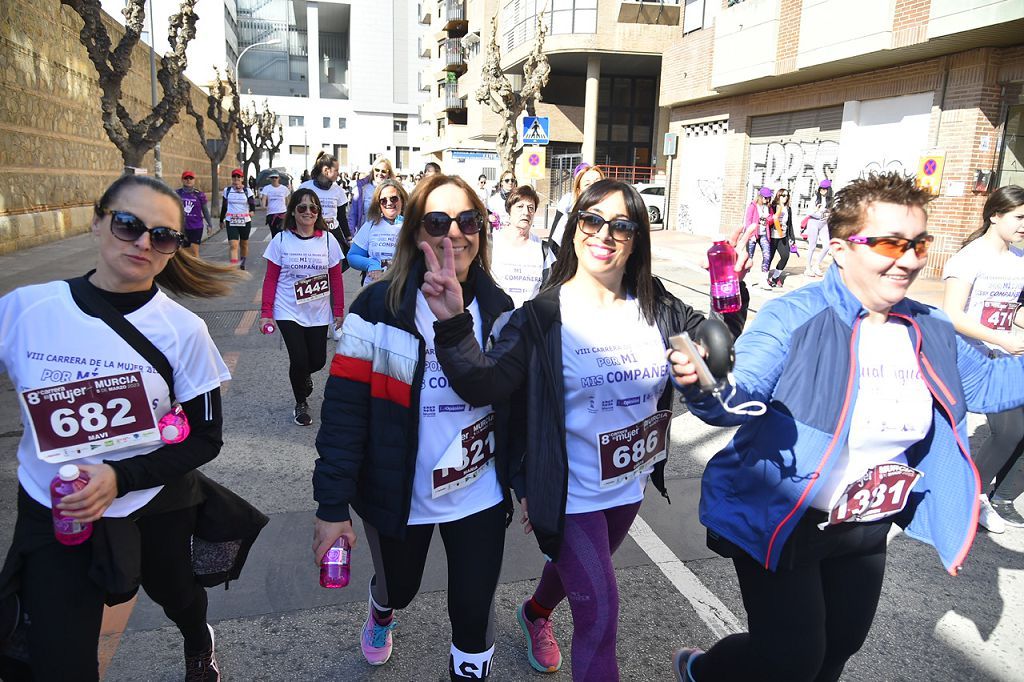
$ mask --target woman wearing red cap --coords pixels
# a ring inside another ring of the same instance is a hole
[[[239,167],[231,172],[232,184],[223,190],[220,220],[226,223],[230,253],[230,263],[239,265],[241,270],[245,270],[249,238],[252,224],[251,219],[255,209],[255,197],[252,191],[244,185],[244,179],[243,172]]]
[[[199,257],[199,245],[202,239],[204,226],[209,229],[212,223],[207,204],[207,199],[205,193],[195,188],[195,172],[186,169],[181,175],[182,187],[176,191],[182,202],[185,213],[185,231],[188,242],[188,248],[194,256]]]

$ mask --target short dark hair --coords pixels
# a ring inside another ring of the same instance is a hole
[[[431,170],[436,173],[441,173],[442,171],[441,167],[438,163],[434,162],[427,162],[424,167],[424,172]]]
[[[535,208],[539,208],[540,199],[536,191],[530,185],[521,185],[511,192],[505,202],[505,208],[506,212],[510,212],[513,205],[522,199],[527,199],[533,202]]]
[[[915,206],[925,210],[926,205],[933,199],[933,195],[926,189],[916,185],[914,178],[909,178],[897,172],[880,174],[871,174],[867,177],[855,179],[836,193],[835,200],[828,218],[828,227],[831,238],[843,240],[858,233],[862,228],[866,211],[872,203],[887,203],[904,206]]]

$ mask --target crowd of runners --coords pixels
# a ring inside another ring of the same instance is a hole
[[[22,287],[0,298],[0,362],[16,388],[25,431],[18,449],[18,517],[0,582],[0,667],[5,679],[96,680],[102,606],[127,600],[141,585],[182,633],[188,680],[220,680],[204,587],[236,577],[264,518],[245,501],[197,472],[222,448],[221,384],[231,377],[202,320],[163,292],[194,298],[224,295],[245,276],[256,199],[265,207],[272,237],[266,245],[260,328],[285,339],[294,424],[317,427],[312,563],[342,538],[373,557],[367,600],[359,646],[369,666],[385,665],[397,645],[393,630],[420,587],[435,526],[447,555],[450,638],[438,637],[438,655],[448,655],[450,680],[484,680],[510,651],[495,651],[495,603],[507,528],[513,523],[536,538],[541,579],[514,611],[530,666],[543,674],[558,671],[563,661],[552,621],[571,618],[573,680],[617,680],[618,591],[612,559],[639,511],[648,483],[667,497],[664,476],[674,406],[681,404],[708,424],[740,428],[703,471],[699,511],[709,547],[734,563],[749,630],[723,638],[706,651],[685,647],[663,653],[678,680],[836,680],[868,635],[880,597],[891,525],[934,547],[945,571],[959,573],[980,525],[995,534],[1006,529],[997,507],[1016,496],[1009,476],[1024,445],[1024,251],[1024,189],[1012,185],[991,192],[976,230],[943,270],[946,292],[942,310],[906,298],[929,253],[928,193],[901,175],[873,175],[836,189],[824,179],[806,216],[796,215],[787,188],[760,188],[730,240],[738,246],[737,275],[742,281],[760,246],[760,269],[770,287],[783,287],[795,223],[812,244],[807,273],[820,280],[773,299],[748,321],[749,292],[741,282],[739,311],[706,317],[671,294],[654,274],[647,209],[635,188],[585,164],[578,167],[549,239],[531,233],[541,197],[506,171],[493,192],[431,168],[410,192],[382,157],[349,195],[338,183],[338,160],[321,152],[307,181],[291,192],[274,172],[257,198],[238,170],[220,196],[230,264],[200,259],[198,246],[212,219],[189,171],[177,191],[145,176],[122,176],[95,203],[96,269],[75,279]],[[677,334],[700,338],[718,328],[735,343],[735,363],[712,391],[700,382],[701,359],[672,348]],[[89,478],[85,487],[51,507],[50,482],[69,461]],[[197,569],[198,539],[215,538],[236,549],[215,571]],[[51,516],[95,527],[91,539],[70,547],[54,538]],[[992,436],[972,458],[966,424],[967,412],[987,414]],[[358,269],[361,291],[346,311],[342,271]],[[328,338],[337,341],[327,378],[318,386],[314,376],[328,364]],[[307,401],[318,387],[324,393],[319,419]]]

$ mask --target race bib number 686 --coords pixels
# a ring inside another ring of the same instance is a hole
[[[667,457],[668,430],[672,415],[670,410],[662,410],[629,426],[613,431],[598,434],[598,446],[602,488],[614,486],[636,477],[645,469]]]

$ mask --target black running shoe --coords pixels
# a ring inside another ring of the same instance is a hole
[[[186,682],[219,682],[221,677],[214,651],[214,635],[212,627],[208,626],[211,636],[211,647],[207,650],[196,654],[185,650]]]
[[[309,412],[308,403],[304,401],[296,404],[294,411],[294,423],[303,426],[307,426],[312,424],[312,418]]]
[[[305,393],[307,398],[312,395],[313,389],[313,382],[311,377],[307,377],[305,384]]]

